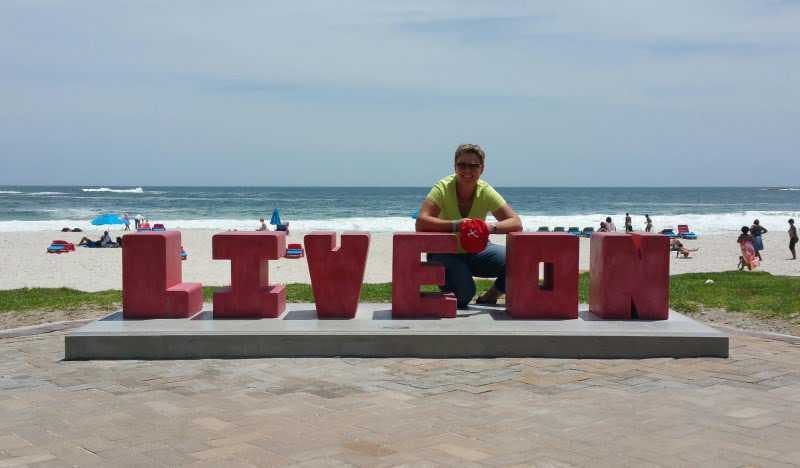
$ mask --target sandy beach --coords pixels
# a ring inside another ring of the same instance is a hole
[[[32,232],[0,233],[0,289],[11,289],[25,287],[66,287],[87,291],[95,291],[121,288],[121,250],[78,248],[76,252],[58,255],[45,253],[46,248],[53,239],[62,239],[77,243],[83,234],[95,239],[99,238],[101,230],[81,233],[64,233]],[[671,257],[671,274],[734,270],[739,256],[734,234],[728,235],[704,236],[695,241],[684,241],[688,247],[701,249],[688,259]],[[200,282],[206,285],[224,285],[229,283],[229,262],[211,260],[211,240],[214,230],[182,230],[182,242],[190,257],[183,264],[183,281]],[[372,233],[365,282],[374,283],[391,281],[392,233]],[[800,275],[800,260],[792,261],[782,232],[765,236],[764,262],[760,270],[779,275]],[[283,259],[270,262],[270,282],[293,283],[310,283],[306,259]],[[587,270],[589,261],[589,241],[581,238],[580,266],[582,270]],[[302,242],[305,232],[291,232],[288,242]],[[492,242],[504,244],[506,236],[492,236]],[[113,236],[119,235],[120,231],[112,231]]]

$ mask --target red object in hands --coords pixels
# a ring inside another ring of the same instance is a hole
[[[487,225],[483,220],[466,218],[462,220],[459,226],[459,240],[462,248],[469,253],[478,253],[483,251],[487,247],[489,236],[489,229]]]

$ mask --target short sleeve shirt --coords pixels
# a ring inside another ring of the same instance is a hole
[[[463,218],[458,206],[456,182],[456,175],[450,175],[442,179],[435,184],[430,191],[427,197],[429,199],[440,208],[439,218],[446,220],[457,220]],[[479,180],[477,186],[472,206],[467,217],[475,219],[480,219],[485,220],[487,214],[495,211],[507,203],[503,198],[493,187],[483,180]]]

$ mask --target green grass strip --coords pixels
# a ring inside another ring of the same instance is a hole
[[[680,274],[671,277],[670,305],[674,310],[689,312],[696,311],[702,306],[740,312],[751,312],[762,316],[795,319],[800,316],[800,276],[776,276],[763,272],[738,272]],[[0,291],[0,313],[16,311],[39,310],[72,310],[84,308],[110,309],[119,307],[121,300],[121,292],[117,290],[86,292],[65,288],[25,288]],[[363,284],[361,295],[361,302],[380,302],[387,303],[391,301],[391,283]],[[293,283],[287,285],[287,302],[314,302],[310,284]],[[580,302],[587,302],[589,275],[585,273],[580,276]],[[477,288],[479,292],[491,286],[492,280],[477,280]],[[204,300],[210,301],[217,287],[204,287]],[[426,287],[422,290],[435,291],[436,287]],[[707,279],[713,280],[714,284],[705,284]]]

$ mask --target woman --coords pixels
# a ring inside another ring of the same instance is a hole
[[[795,247],[798,241],[798,234],[795,225],[794,219],[788,219],[789,227],[788,231],[789,237],[789,248],[792,255],[792,259],[795,260],[796,258],[796,252]]]
[[[645,232],[651,232],[652,230],[653,224],[649,214],[645,214],[646,222]]]
[[[758,257],[759,261],[763,261],[760,251],[764,249],[762,235],[768,232],[767,229],[760,225],[760,221],[756,218],[750,228],[750,234],[753,240],[753,246],[755,250],[756,256]]]
[[[742,226],[741,233],[737,239],[740,246],[740,250],[741,254],[739,258],[739,270],[743,270],[744,266],[750,270],[759,266],[760,262],[753,244],[753,237],[749,234],[750,229],[746,226]]]
[[[480,178],[485,168],[485,153],[479,145],[465,144],[456,148],[454,160],[455,174],[443,178],[434,185],[420,208],[416,223],[416,230],[420,232],[458,232],[461,221],[468,218],[485,220],[487,213],[491,213],[499,222],[488,225],[491,234],[504,234],[523,230],[521,220],[496,190]],[[505,247],[489,243],[484,250],[475,254],[465,253],[459,244],[458,254],[428,254],[428,261],[444,264],[446,275],[445,284],[442,291],[455,293],[459,309],[466,307],[475,295],[476,289],[473,277],[496,277],[495,284],[475,301],[481,304],[496,304],[498,299],[505,293],[505,272],[506,264]]]

